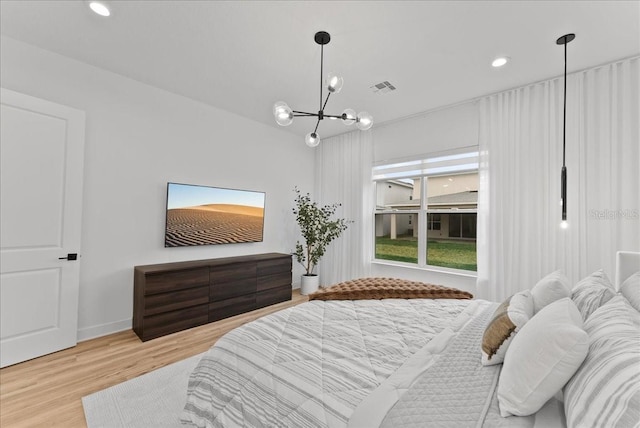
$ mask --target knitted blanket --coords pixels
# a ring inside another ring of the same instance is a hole
[[[473,299],[473,294],[446,286],[425,283],[395,278],[361,278],[340,283],[320,290],[309,295],[309,300],[351,300],[370,299],[374,300],[381,299],[406,299],[419,298],[442,299]]]

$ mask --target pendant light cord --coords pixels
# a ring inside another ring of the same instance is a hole
[[[564,45],[564,95],[563,118],[563,167],[567,165],[565,163],[566,141],[566,104],[567,82],[567,42]]]

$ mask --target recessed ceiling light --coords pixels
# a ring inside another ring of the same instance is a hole
[[[510,58],[505,56],[501,56],[503,57],[498,57],[493,60],[492,65],[493,67],[498,68],[503,66],[509,62]]]
[[[109,9],[105,3],[97,1],[92,1],[88,4],[92,11],[101,16],[106,17],[110,16],[111,13]]]

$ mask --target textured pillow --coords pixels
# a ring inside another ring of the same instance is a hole
[[[585,322],[593,312],[611,299],[616,295],[614,288],[609,279],[603,270],[598,270],[580,281],[572,290],[571,297],[578,308]]]
[[[583,321],[580,313],[570,298],[563,298],[547,305],[529,321],[522,328],[514,338],[506,354],[499,380],[497,394],[501,417],[506,417],[511,415],[526,416],[536,412],[565,385],[581,365],[587,354],[589,346],[588,334],[582,329]]]
[[[568,428],[597,427],[640,427],[640,313],[630,306],[623,296],[616,296],[605,305],[596,310],[584,324],[590,340],[589,353],[583,364],[566,386],[564,390],[564,404]]]
[[[534,313],[536,313],[549,304],[555,301],[566,297],[570,297],[571,293],[571,289],[569,281],[565,275],[559,270],[558,270],[549,274],[540,280],[531,290],[534,303]]]
[[[513,338],[520,329],[533,315],[533,301],[531,293],[528,289],[515,294],[503,302],[495,311],[492,319],[487,326],[484,332],[482,343],[482,365],[492,365],[502,363],[508,348]]]
[[[633,274],[628,278],[624,282],[620,287],[620,292],[629,302],[636,310],[640,312],[640,271]]]

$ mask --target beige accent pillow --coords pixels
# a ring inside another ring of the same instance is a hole
[[[486,366],[502,363],[508,348],[512,340],[520,329],[533,315],[534,308],[532,295],[528,289],[515,294],[504,301],[496,310],[491,320],[484,331],[482,343],[482,364]]]
[[[557,270],[542,278],[531,290],[534,303],[534,313],[536,313],[549,304],[560,299],[571,296],[571,286],[568,279],[561,270]]]

